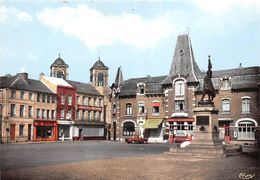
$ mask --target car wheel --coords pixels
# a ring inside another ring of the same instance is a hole
[[[133,145],[135,142],[136,141],[132,141]]]
[[[147,141],[144,141],[144,143],[147,143]]]

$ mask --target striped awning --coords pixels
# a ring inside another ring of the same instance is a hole
[[[161,123],[162,123],[163,119],[147,119],[145,122],[143,127],[146,129],[157,129]]]

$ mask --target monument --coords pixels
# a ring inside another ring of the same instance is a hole
[[[223,152],[223,147],[222,142],[219,138],[218,123],[218,111],[215,107],[213,100],[216,95],[216,92],[214,88],[213,84],[211,80],[212,76],[212,66],[210,56],[208,56],[208,69],[206,74],[204,78],[203,91],[202,97],[197,106],[193,109],[195,122],[194,127],[193,134],[193,138],[190,145],[189,145],[184,148],[179,148],[175,145],[170,149],[171,153],[176,153],[176,155],[192,155],[196,156],[197,155],[202,156],[211,155],[215,156],[219,155],[222,156],[224,151]],[[206,100],[205,98],[207,94],[208,98]]]

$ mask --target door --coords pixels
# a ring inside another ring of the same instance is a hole
[[[10,137],[13,142],[15,139],[15,125],[11,125],[10,128]]]
[[[113,122],[113,140],[116,140],[116,122]]]
[[[81,129],[79,129],[79,140],[83,140],[83,137],[82,132],[84,130]]]
[[[28,141],[31,141],[31,129],[32,125],[30,124],[28,124]]]

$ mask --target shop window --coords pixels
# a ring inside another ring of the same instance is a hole
[[[20,117],[24,117],[25,113],[24,115],[25,111],[25,106],[24,105],[20,105]]]
[[[138,106],[138,113],[140,114],[144,114],[145,110],[144,103],[139,103]]]
[[[176,100],[175,103],[175,110],[178,111],[183,111],[184,109],[184,102],[185,104],[184,100]]]
[[[11,117],[15,117],[16,115],[16,105],[15,104],[11,104]]]
[[[185,84],[183,80],[178,80],[176,81],[175,82],[175,96],[184,96],[185,92],[184,90],[185,90],[184,86],[185,88]]]
[[[123,136],[133,136],[135,132],[135,126],[133,122],[125,122],[123,125]]]
[[[19,136],[23,136],[24,134],[24,125],[19,125]]]
[[[256,125],[253,121],[249,120],[243,120],[238,123],[238,140],[255,140],[255,127]]]
[[[188,130],[192,131],[193,129],[193,123],[192,122],[188,122]]]
[[[131,103],[127,103],[126,106],[126,115],[132,115],[132,104]]]
[[[24,99],[25,97],[25,92],[21,91],[20,94],[20,99]]]
[[[247,98],[242,98],[242,113],[250,113],[250,98],[246,97]]]
[[[16,98],[16,91],[15,90],[11,90],[11,98],[14,99]]]
[[[230,99],[223,99],[222,102],[222,112],[225,113],[229,113],[230,111]]]
[[[103,73],[98,73],[98,86],[104,86],[104,77]]]
[[[39,126],[37,127],[36,128],[36,137],[39,138],[51,138],[52,136],[52,129],[54,129],[50,126]]]

